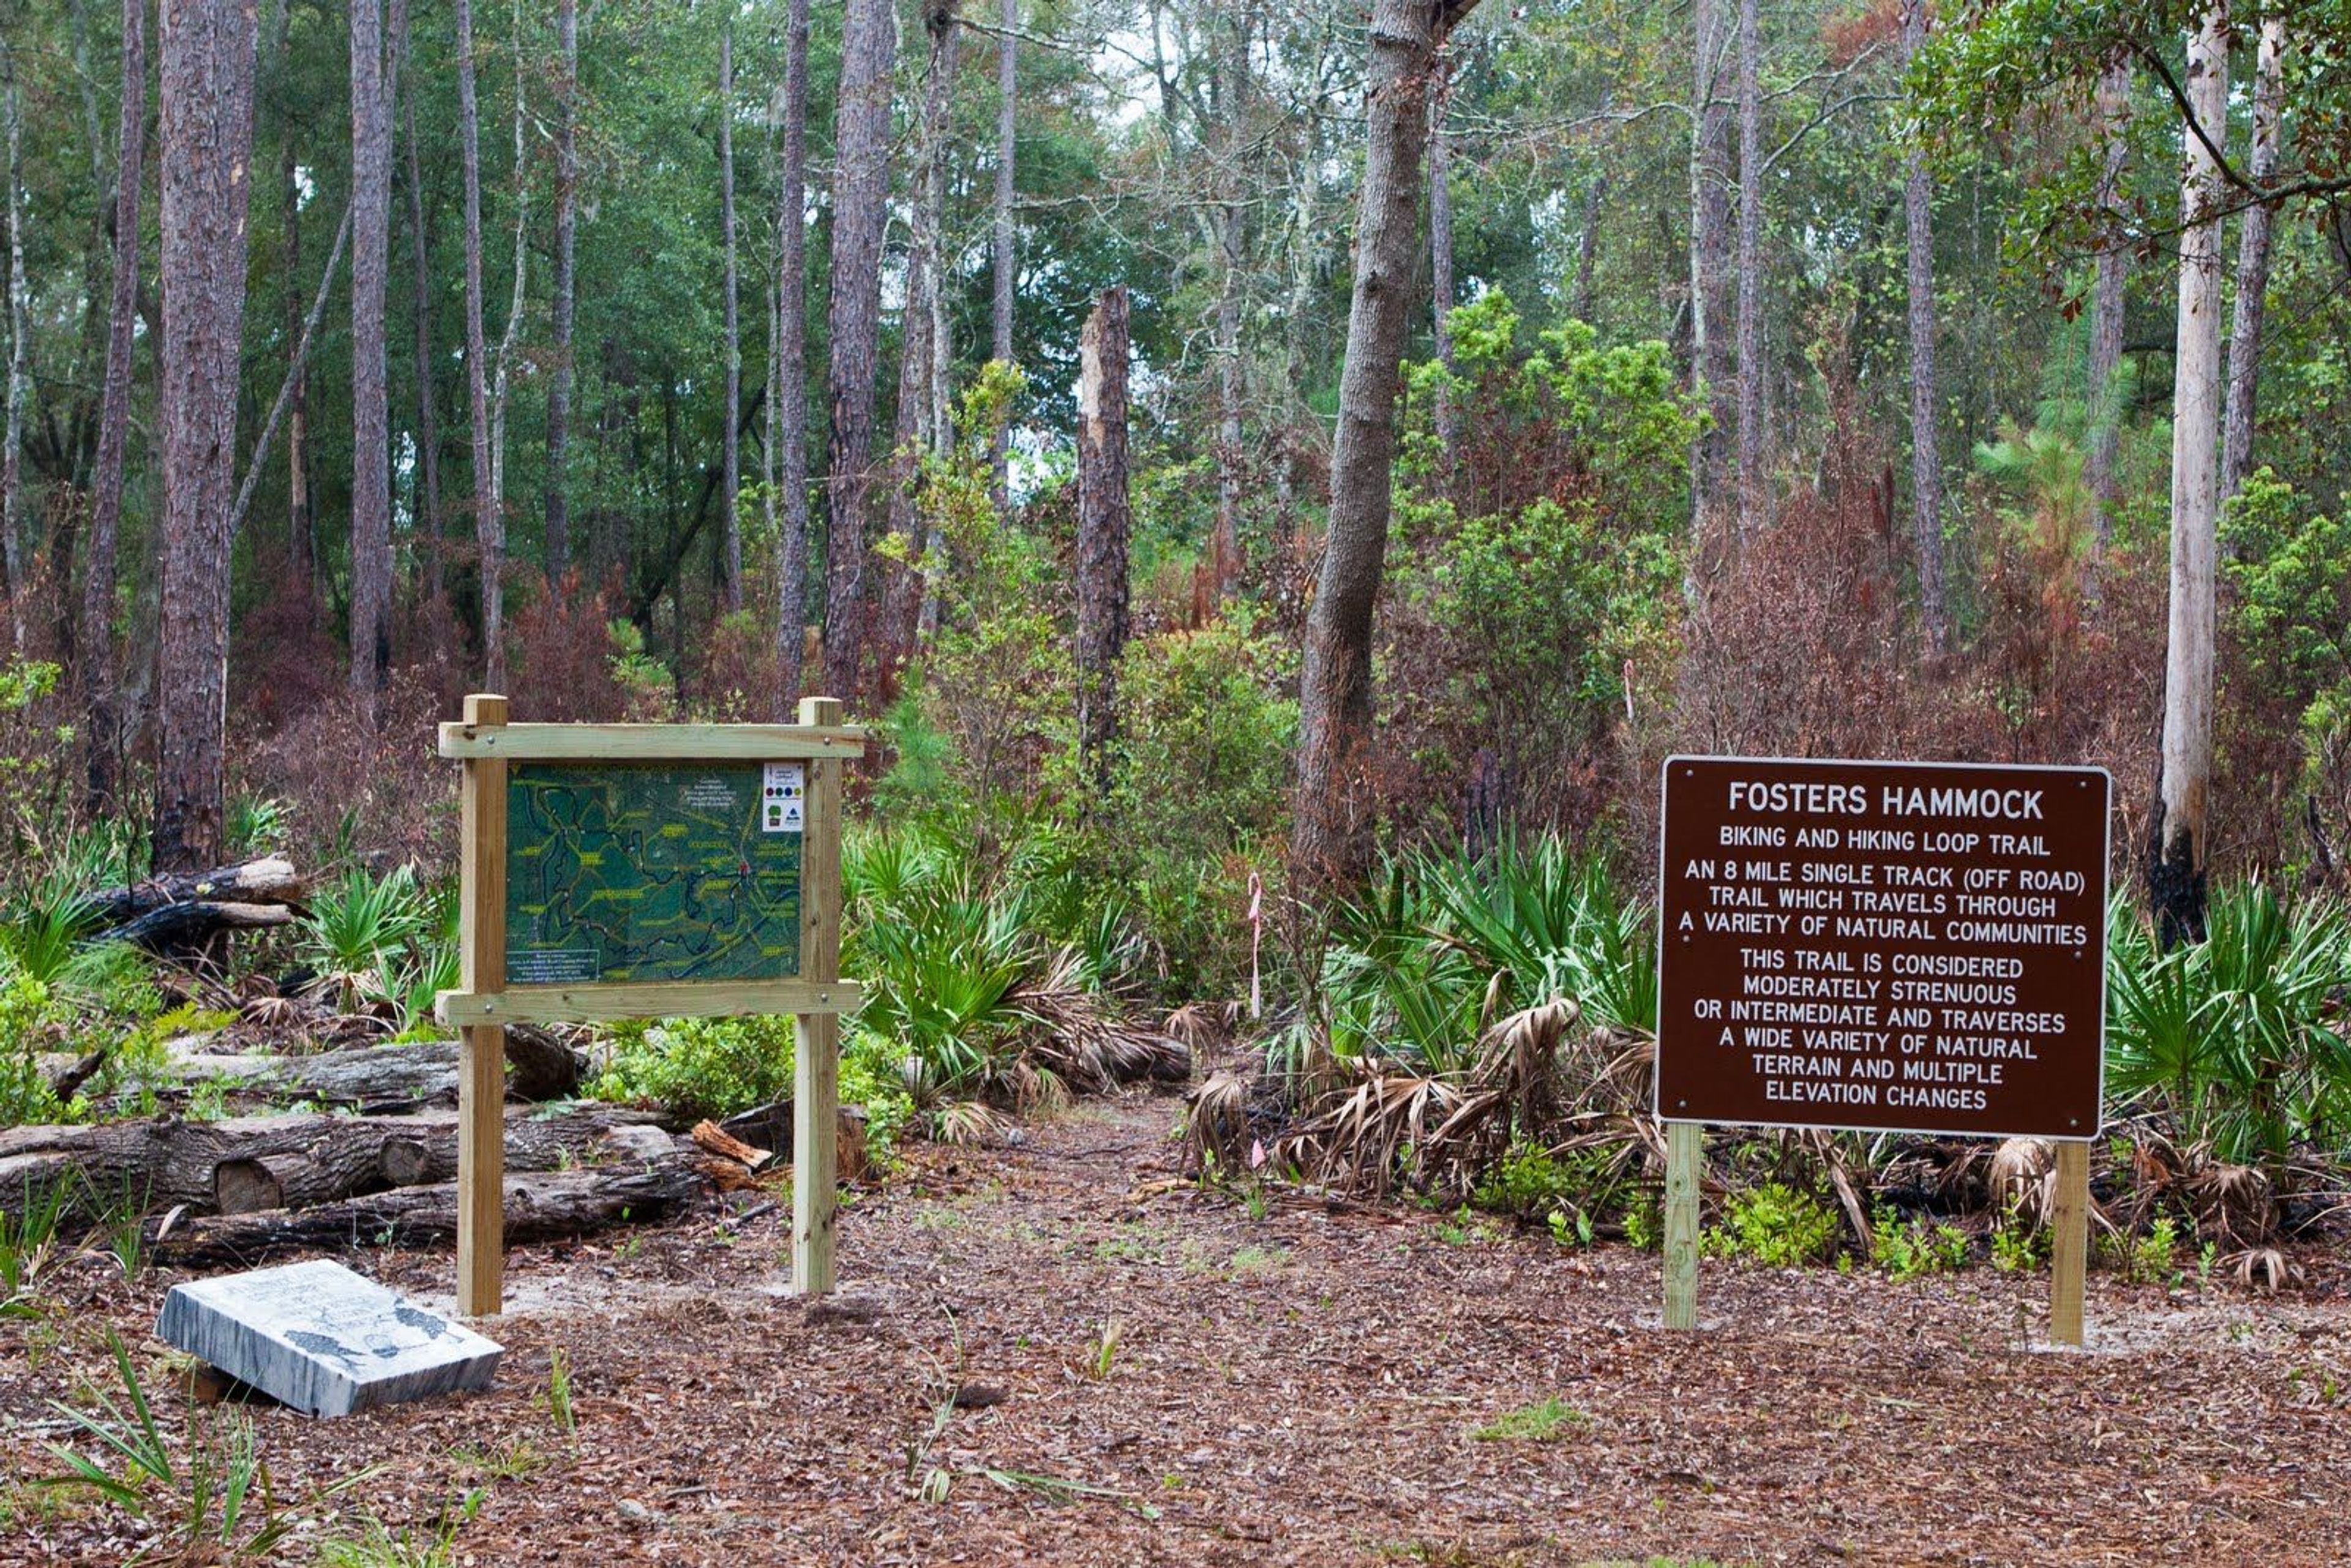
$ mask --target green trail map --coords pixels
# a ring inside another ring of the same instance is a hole
[[[516,764],[507,772],[507,983],[510,985],[785,978],[798,974],[800,934],[802,768],[796,764]]]

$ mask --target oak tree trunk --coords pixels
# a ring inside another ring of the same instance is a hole
[[[1131,525],[1127,437],[1129,305],[1126,288],[1116,286],[1105,290],[1081,330],[1078,446],[1077,619],[1078,732],[1089,776],[1105,789],[1110,776],[1110,744],[1117,729],[1116,674],[1129,630],[1128,557]]]
[[[251,0],[180,0],[162,6],[161,35],[161,270],[163,301],[160,397],[164,497],[158,714],[157,808],[153,831],[154,864],[163,871],[193,869],[221,859],[232,470],[246,271],[257,21]]]
[[[2220,314],[2222,299],[2219,166],[2205,139],[2219,146],[2226,134],[2228,26],[2224,5],[2207,11],[2187,53],[2186,98],[2197,124],[2185,128],[2172,459],[2169,611],[2158,808],[2152,819],[2147,873],[2149,899],[2164,946],[2203,939],[2208,812],[2212,752],[2215,611],[2215,540],[2220,402]]]
[[[88,722],[87,802],[94,813],[114,806],[121,752],[113,627],[116,605],[117,563],[132,377],[140,265],[140,207],[143,177],[146,56],[145,0],[123,0],[121,78],[114,217],[112,287],[81,624]]]
[[[874,476],[875,390],[883,240],[887,219],[889,130],[895,17],[888,0],[845,0],[837,119],[830,311],[829,429],[827,457],[827,596],[824,646],[826,689],[847,699],[856,692],[864,643],[866,526]]]
[[[1328,537],[1305,629],[1301,692],[1301,747],[1291,852],[1293,876],[1302,883],[1353,883],[1368,868],[1374,801],[1368,769],[1372,709],[1372,634],[1388,534],[1400,366],[1414,287],[1421,162],[1427,131],[1426,98],[1437,50],[1475,0],[1376,0],[1372,17],[1365,94],[1367,144],[1356,238],[1356,262],[1332,472]]]

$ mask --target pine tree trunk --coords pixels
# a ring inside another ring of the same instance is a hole
[[[472,473],[486,685],[502,691],[506,675],[503,631],[504,524],[490,484],[492,469],[485,326],[478,104],[470,0],[454,0],[465,219],[465,348]]]
[[[1598,223],[1610,183],[1605,170],[1595,172],[1586,191],[1578,245],[1578,260],[1572,297],[1574,318],[1589,324],[1593,323]]]
[[[0,607],[5,610],[11,643],[16,653],[24,653],[26,575],[22,455],[25,413],[30,394],[29,357],[30,319],[24,241],[26,214],[23,189],[17,48],[0,46],[0,137],[5,141],[5,214],[8,235],[6,308],[10,348],[5,374],[5,434],[0,434]]]
[[[1017,31],[1019,21],[1019,0],[1001,0],[998,44],[998,102],[997,162],[994,172],[991,358],[1008,364],[1014,360],[1014,310],[1016,235],[1014,217],[1016,158]],[[1008,434],[1000,428],[994,437],[992,455],[994,498],[999,512],[1009,507]]]
[[[426,596],[436,608],[445,605],[446,588],[440,468],[439,431],[435,399],[430,237],[423,198],[421,156],[415,113],[416,96],[413,89],[400,99],[405,123],[413,268],[412,307],[418,422],[417,439],[423,504],[417,525],[423,535]],[[399,51],[404,72],[409,52],[407,35],[403,27]]]
[[[1367,144],[1356,237],[1356,262],[1332,475],[1328,538],[1305,630],[1301,691],[1301,747],[1290,857],[1293,877],[1303,885],[1353,883],[1368,869],[1374,800],[1369,773],[1372,708],[1372,634],[1388,534],[1400,368],[1413,293],[1422,156],[1427,131],[1426,98],[1437,53],[1453,26],[1475,3],[1376,0],[1372,18],[1365,93]]]
[[[2189,127],[2184,135],[2171,507],[2170,595],[2158,810],[2151,823],[2147,892],[2164,946],[2202,940],[2212,735],[2215,615],[2215,534],[2220,405],[2220,178],[2205,136],[2219,146],[2226,135],[2228,37],[2225,8],[2217,5],[2206,14],[2189,47],[2185,97],[2204,135]]]
[[[1449,68],[1440,59],[1432,103],[1428,163],[1428,224],[1430,241],[1433,340],[1437,357],[1449,377],[1457,369],[1449,320],[1455,296],[1453,229],[1450,196],[1450,146],[1447,125],[1450,87]],[[1449,466],[1457,444],[1456,413],[1449,383],[1440,383],[1435,408],[1435,422],[1440,450]]]
[[[509,309],[490,370],[488,463],[486,511],[497,521],[497,567],[503,574],[506,552],[505,501],[507,413],[527,303],[529,201],[527,130],[528,121],[523,38],[523,8],[517,0],[511,12],[515,80],[512,121],[514,212]],[[487,571],[490,554],[486,549],[484,565]],[[503,668],[503,649],[499,650],[499,668]],[[502,622],[502,581],[499,588]]]
[[[1923,154],[1913,149],[1906,159],[1905,204],[1907,235],[1907,313],[1910,353],[1910,408],[1914,534],[1921,618],[1930,650],[1939,654],[1949,647],[1949,630],[1940,514],[1941,479],[1937,436],[1938,400],[1935,366],[1936,315],[1930,204],[1932,187]],[[1927,0],[1902,0],[1901,16],[1906,60],[1914,57],[1928,36]]]
[[[721,23],[717,129],[724,265],[725,413],[722,453],[722,599],[726,612],[739,611],[742,603],[742,566],[741,536],[737,499],[740,490],[740,442],[741,365],[734,161],[732,127],[735,111],[732,19]]]
[[[121,748],[118,713],[118,674],[113,640],[120,530],[132,379],[141,253],[140,214],[145,141],[146,61],[145,0],[123,0],[121,78],[113,242],[113,274],[101,413],[93,485],[93,505],[84,588],[81,642],[88,695],[87,805],[93,814],[114,808]]]
[[[1243,484],[1242,355],[1240,338],[1247,209],[1238,198],[1249,88],[1244,18],[1237,14],[1211,23],[1218,28],[1215,110],[1219,120],[1221,177],[1228,190],[1211,212],[1220,274],[1215,324],[1217,423],[1216,451],[1217,497],[1211,549],[1216,604],[1221,606],[1238,589],[1243,565],[1238,536]]]
[[[2110,548],[2116,489],[2115,465],[2118,443],[2120,387],[2118,378],[2124,347],[2128,255],[2123,232],[2120,182],[2127,150],[2126,130],[2131,68],[2127,57],[2118,55],[2101,74],[2096,95],[2096,110],[2102,141],[2102,172],[2097,199],[2105,221],[2095,263],[2087,378],[2088,407],[2085,479],[2093,507],[2095,533],[2093,568],[2085,591],[2096,597],[2095,567]]]
[[[1123,285],[1106,289],[1081,330],[1078,452],[1079,513],[1076,551],[1078,733],[1086,772],[1098,788],[1107,789],[1110,776],[1110,744],[1117,730],[1116,675],[1129,625],[1128,556],[1131,524],[1127,438],[1128,296]]]
[[[568,498],[568,452],[572,393],[576,372],[574,359],[575,253],[579,165],[576,144],[579,68],[577,0],[558,0],[557,16],[559,57],[555,136],[556,170],[554,251],[551,267],[550,355],[546,434],[548,467],[544,500],[547,570],[549,581],[559,587],[572,562]],[[728,215],[731,267],[731,199]]]
[[[222,860],[224,735],[229,597],[229,520],[246,264],[257,25],[252,5],[237,0],[164,5],[161,35],[161,274],[163,302],[161,389],[163,488],[163,556],[160,629],[158,794],[152,844],[157,871],[197,869]]]
[[[2219,497],[2223,506],[2238,492],[2247,470],[2252,446],[2274,210],[2271,204],[2258,203],[2245,210],[2241,228],[2232,329],[2229,342],[2227,389]],[[2284,43],[2283,21],[2271,16],[2262,22],[2252,108],[2252,144],[2246,174],[2257,185],[2273,179],[2278,162],[2279,127],[2283,98],[2280,57]]]
[[[1762,201],[1758,0],[1738,0],[1738,108],[1740,132],[1737,318],[1738,361],[1737,511],[1739,537],[1744,540],[1759,532],[1766,521],[1763,487],[1765,376],[1762,319],[1761,238]]]
[[[391,660],[392,557],[385,310],[392,149],[384,68],[385,45],[381,0],[350,0],[350,51],[353,219],[351,308],[353,440],[350,530],[350,681],[361,716],[371,725]]]
[[[776,377],[778,391],[775,433],[782,517],[778,534],[778,608],[777,650],[779,670],[778,718],[791,714],[801,685],[809,545],[805,256],[806,159],[810,0],[789,0],[786,72],[782,110],[782,146],[777,199],[778,229]]]
[[[912,492],[922,453],[940,454],[946,447],[945,415],[946,369],[951,361],[951,344],[945,342],[943,236],[946,190],[946,153],[960,23],[954,0],[927,0],[923,16],[929,45],[918,141],[917,199],[914,203],[894,440],[891,527],[908,564],[892,568],[881,654],[893,670],[911,656],[919,635],[920,616],[927,597],[922,573],[916,567],[926,543]]]
[[[845,0],[841,77],[837,111],[831,289],[827,502],[827,595],[824,645],[826,690],[847,700],[857,693],[864,642],[866,528],[875,468],[873,448],[883,245],[887,218],[889,129],[895,17],[888,0]]]
[[[1689,172],[1692,210],[1689,311],[1692,377],[1712,422],[1693,442],[1691,483],[1694,524],[1701,538],[1719,538],[1731,510],[1727,471],[1729,434],[1735,424],[1735,390],[1731,372],[1728,274],[1730,256],[1729,215],[1729,113],[1720,90],[1720,72],[1730,53],[1731,33],[1723,13],[1724,0],[1695,0],[1692,134]]]
[[[288,580],[298,588],[298,604],[305,624],[314,621],[320,598],[315,520],[310,491],[310,453],[307,369],[299,350],[305,318],[301,282],[302,214],[298,126],[290,111],[278,115],[281,149],[279,181],[282,220],[282,329],[287,354],[286,397]],[[282,76],[287,68],[292,0],[278,0],[273,10],[269,52],[274,72]]]

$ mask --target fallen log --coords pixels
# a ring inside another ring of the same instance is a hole
[[[457,1191],[454,1182],[401,1188],[295,1211],[279,1210],[185,1220],[149,1238],[151,1256],[173,1266],[204,1268],[252,1266],[291,1251],[367,1247],[439,1248],[453,1245],[457,1228]],[[576,1236],[615,1224],[658,1218],[702,1193],[704,1180],[684,1155],[650,1165],[510,1176],[504,1183],[504,1238],[507,1246]]]
[[[311,1057],[174,1052],[172,1070],[189,1081],[222,1080],[240,1089],[280,1094],[291,1099],[392,1112],[437,1103],[455,1103],[460,1048],[456,1041],[438,1040],[328,1051]],[[532,1102],[568,1098],[577,1092],[587,1070],[585,1055],[540,1030],[513,1025],[506,1034],[509,1096]]]
[[[301,902],[307,885],[291,862],[277,855],[199,873],[156,876],[129,885],[107,888],[88,896],[92,924],[115,927],[171,905],[200,902],[224,902],[246,904],[283,904]]]
[[[168,1119],[84,1125],[36,1125],[0,1130],[0,1212],[10,1212],[59,1181],[77,1183],[72,1207],[93,1217],[131,1205],[146,1213],[184,1207],[189,1212],[235,1214],[277,1208],[305,1208],[390,1188],[447,1182],[456,1174],[457,1119],[454,1111],[400,1116],[350,1116],[319,1113],[241,1117],[209,1123]],[[538,1172],[580,1166],[643,1166],[650,1151],[666,1154],[671,1146],[645,1113],[602,1107],[551,1118],[515,1106],[506,1114],[506,1162],[511,1171]],[[657,1152],[636,1135],[647,1131],[661,1142]]]
[[[96,933],[91,939],[96,942],[125,942],[153,951],[188,946],[223,931],[266,928],[291,925],[296,912],[288,905],[198,900],[168,904]]]

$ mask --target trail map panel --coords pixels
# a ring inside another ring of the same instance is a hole
[[[1666,763],[1661,834],[1657,1114],[1665,1121],[2082,1139],[2097,1133],[2101,1102],[2109,778],[2103,769],[1676,757]]]
[[[802,768],[796,764],[726,763],[576,765],[519,762],[508,767],[506,983],[512,986],[635,981],[710,981],[789,978],[798,975],[800,947]]]

